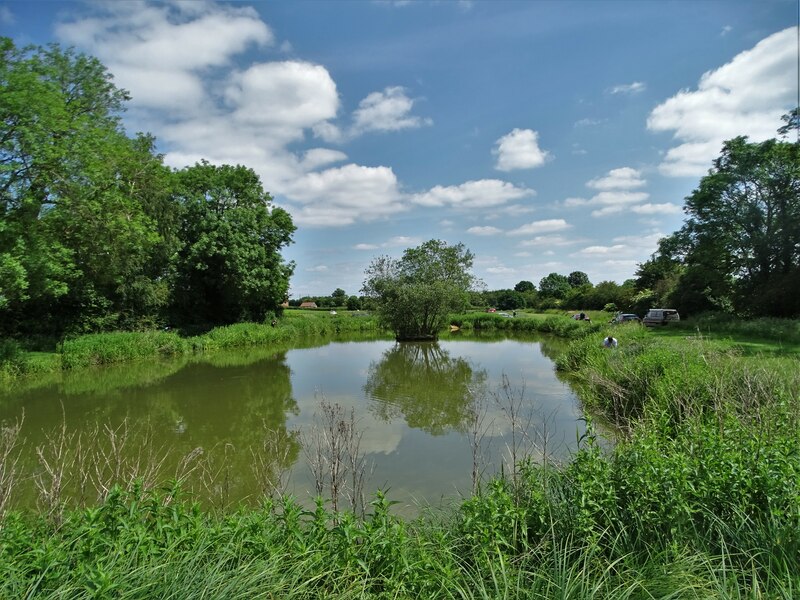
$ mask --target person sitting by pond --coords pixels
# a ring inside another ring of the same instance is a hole
[[[613,336],[609,335],[608,337],[604,339],[603,343],[604,347],[609,348],[615,348],[618,346],[618,342]]]

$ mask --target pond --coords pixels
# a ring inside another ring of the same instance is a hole
[[[288,492],[307,502],[321,488],[325,497],[341,496],[339,507],[346,507],[362,490],[368,500],[376,489],[386,490],[401,512],[415,512],[420,505],[439,504],[471,493],[474,477],[486,479],[515,458],[559,460],[569,454],[583,430],[578,401],[570,387],[556,377],[552,358],[562,342],[552,339],[451,336],[436,343],[400,343],[384,339],[339,339],[286,350],[258,348],[169,361],[154,361],[54,375],[51,380],[0,393],[0,423],[21,423],[14,506],[47,505],[59,500],[90,504],[114,482],[139,478],[162,485],[172,477],[184,480],[184,488],[204,502],[218,506],[257,501],[261,493]]]

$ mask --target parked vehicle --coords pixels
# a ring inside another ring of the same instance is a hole
[[[638,315],[630,313],[618,313],[611,321],[611,323],[617,324],[629,322],[636,322],[640,324],[641,320]]]
[[[671,322],[676,322],[680,321],[680,315],[676,309],[650,309],[647,313],[642,321],[645,326],[665,326]]]

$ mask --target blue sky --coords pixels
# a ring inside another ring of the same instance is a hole
[[[475,273],[491,290],[512,287],[521,280],[537,282],[550,272],[585,271],[593,282],[629,279],[656,248],[657,239],[681,227],[683,202],[718,154],[722,140],[745,134],[756,140],[774,137],[781,117],[797,103],[798,0],[720,1],[385,1],[291,0],[263,2],[171,2],[0,0],[0,32],[20,45],[56,42],[99,57],[133,98],[124,117],[127,132],[147,131],[155,135],[168,165],[179,168],[204,158],[214,163],[244,164],[256,170],[276,203],[291,212],[299,230],[285,256],[297,264],[290,295],[328,295],[337,287],[357,295],[368,263],[378,254],[396,255],[432,237],[464,244],[475,253]]]

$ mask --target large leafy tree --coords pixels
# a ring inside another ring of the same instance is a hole
[[[774,316],[795,316],[800,314],[800,297],[794,290],[800,289],[800,144],[770,140],[759,143],[750,143],[745,136],[726,141],[713,167],[687,199],[684,209],[688,216],[681,230],[662,241],[656,254],[639,268],[638,290],[669,290],[669,301],[686,312],[714,309],[732,310],[746,314],[764,314]]]
[[[741,312],[766,313],[775,316],[792,316],[800,313],[800,301],[792,290],[796,290],[800,281],[800,145],[770,140],[760,143],[750,143],[742,136],[725,143],[720,157],[714,161],[714,167],[687,199],[685,208],[688,218],[682,232],[688,246],[686,258],[687,270],[682,279],[683,292],[701,292],[717,304],[729,294],[732,305]]]
[[[566,276],[553,272],[540,280],[539,285],[539,292],[541,296],[551,298],[562,299],[566,297],[571,287],[568,279]]]
[[[531,281],[523,280],[519,282],[514,286],[514,291],[522,293],[530,292],[534,292],[536,289],[535,285]]]
[[[478,282],[471,273],[473,254],[462,244],[451,245],[439,240],[430,240],[415,248],[407,249],[399,260],[384,256],[375,258],[368,268],[362,292],[376,301],[376,309],[382,324],[393,331],[398,339],[435,339],[447,323],[449,313],[462,311],[468,303],[470,289]]]
[[[567,277],[568,282],[571,287],[576,288],[584,285],[591,284],[588,276],[585,272],[579,271],[572,271]]]
[[[170,209],[164,191],[170,173],[153,153],[152,139],[144,136],[131,140],[123,132],[118,118],[128,93],[115,87],[105,67],[96,59],[57,47],[17,49],[10,39],[0,39],[0,280],[2,287],[0,306],[4,331],[40,329],[50,332],[124,326],[151,319],[166,302],[167,286],[163,277],[164,262],[154,261],[154,255],[169,256],[157,219]]]
[[[263,319],[270,311],[275,311],[286,297],[294,264],[283,261],[280,250],[291,242],[295,229],[290,216],[285,210],[271,205],[271,197],[263,189],[259,178],[255,172],[243,166],[214,166],[204,161],[178,172],[178,196],[182,209],[179,235],[182,246],[177,260],[176,302],[179,313],[194,322],[211,324]]]

